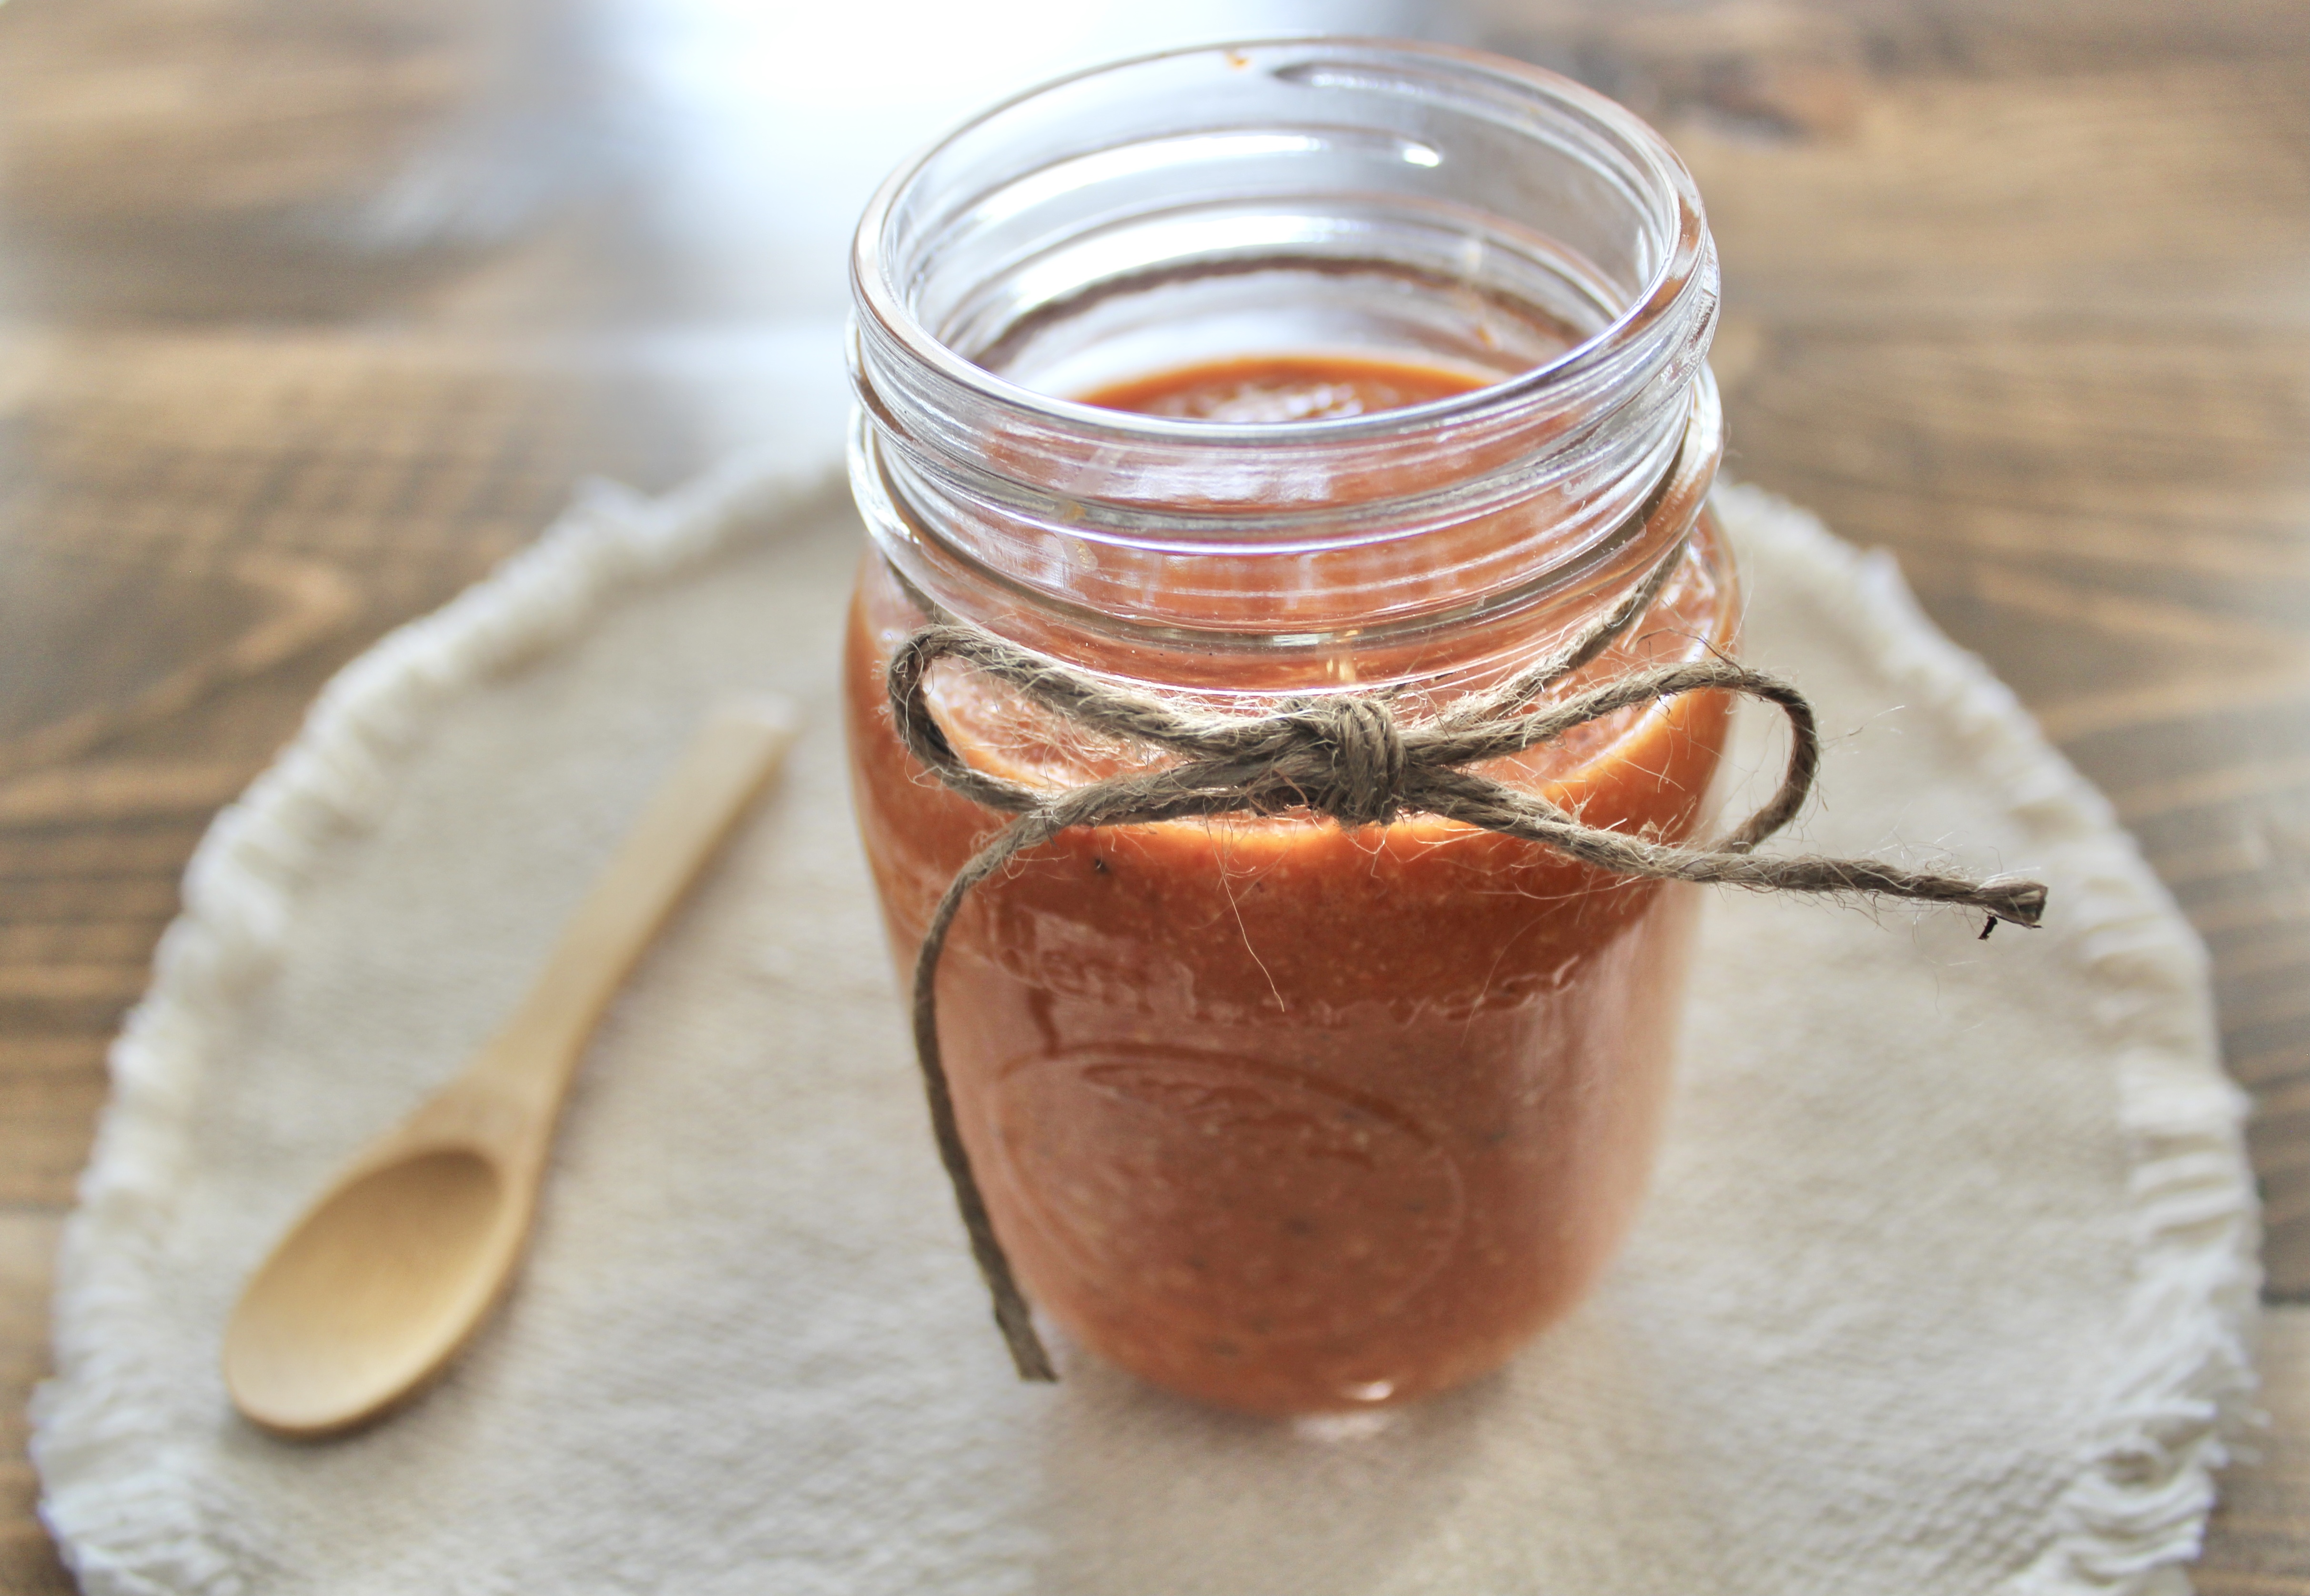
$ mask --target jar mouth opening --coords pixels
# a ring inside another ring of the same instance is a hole
[[[1429,604],[1398,614],[1365,613],[1347,626],[1295,629],[1271,616],[1219,625],[1201,617],[1194,624],[1129,614],[1002,573],[944,536],[934,524],[910,513],[883,469],[873,429],[864,415],[854,415],[849,448],[852,485],[870,525],[903,526],[906,559],[882,550],[909,589],[936,588],[949,573],[967,570],[982,603],[988,594],[1082,635],[1094,634],[1136,653],[1242,655],[1246,651],[1272,658],[1329,656],[1348,642],[1365,651],[1403,647],[1421,655],[1421,641],[1443,631],[1523,627],[1525,617],[1548,612],[1614,568],[1638,574],[1689,535],[1707,500],[1724,447],[1724,417],[1713,380],[1704,373],[1686,408],[1671,458],[1637,506],[1606,533],[1564,559],[1541,563],[1509,585],[1475,588],[1448,605]],[[1245,548],[1233,552],[1265,556],[1272,551]]]
[[[1703,321],[1714,320],[1714,256],[1696,183],[1671,147],[1644,121],[1601,94],[1553,73],[1474,51],[1422,42],[1333,36],[1299,36],[1180,48],[1096,66],[1027,89],[954,128],[894,172],[870,200],[855,238],[850,269],[862,333],[964,395],[1031,429],[1097,444],[1264,450],[1350,447],[1410,431],[1527,418],[1561,409],[1595,410],[1599,385],[1627,392],[1673,358],[1679,326],[1695,319],[1690,301],[1697,289],[1710,300]],[[1250,421],[1187,419],[1116,410],[1045,393],[978,363],[930,330],[895,279],[892,218],[940,156],[1047,97],[1161,63],[1213,56],[1240,69],[1258,56],[1299,56],[1294,65],[1309,79],[1401,94],[1444,82],[1504,113],[1521,107],[1568,118],[1620,159],[1643,185],[1636,199],[1662,246],[1650,275],[1607,322],[1540,363],[1465,391],[1410,405],[1353,416]]]

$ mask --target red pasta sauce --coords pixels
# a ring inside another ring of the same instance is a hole
[[[1618,879],[1531,844],[1419,816],[1352,831],[1306,816],[1072,831],[975,889],[954,926],[939,976],[941,1034],[963,1136],[1004,1245],[1034,1303],[1083,1345],[1159,1385],[1224,1406],[1268,1414],[1332,1410],[1415,1400],[1489,1371],[1581,1298],[1627,1230],[1654,1155],[1679,1019],[1694,897],[1690,888]],[[959,867],[1007,820],[949,791],[921,770],[892,733],[882,666],[920,617],[870,559],[847,633],[847,702],[859,824],[904,978],[933,906]],[[1595,724],[1487,771],[1532,788],[1593,824],[1680,841],[1701,828],[1728,721],[1723,697],[1697,693]],[[1212,363],[1109,387],[1088,402],[1148,414],[1227,421],[1304,421],[1416,404],[1475,386],[1459,373],[1380,360],[1310,356]],[[1108,774],[1133,755],[1075,740],[987,683],[941,672],[932,698],[951,738],[972,762],[1031,784],[1066,785]],[[1713,519],[1704,515],[1689,556],[1651,613],[1577,683],[1734,641],[1737,607]]]

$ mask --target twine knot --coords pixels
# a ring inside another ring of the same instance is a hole
[[[895,729],[916,758],[954,792],[1016,818],[983,846],[950,882],[927,924],[914,970],[914,1035],[938,1145],[1000,1326],[1022,1379],[1056,1379],[990,1219],[957,1126],[937,1031],[936,974],[948,933],[968,891],[1017,855],[1075,827],[1107,827],[1306,810],[1354,829],[1418,811],[1539,844],[1612,875],[1847,897],[1887,897],[1971,907],[1988,915],[1984,936],[2000,922],[2036,927],[2046,904],[2042,884],[2006,877],[1984,881],[1861,859],[1759,856],[1752,851],[1799,812],[1817,771],[1819,746],[1811,707],[1793,684],[1720,656],[1637,670],[1556,701],[1548,695],[1594,661],[1650,609],[1685,556],[1681,539],[1633,592],[1548,658],[1407,727],[1385,694],[1353,693],[1293,699],[1265,716],[1211,714],[1182,700],[1135,692],[951,619],[916,594],[934,621],[911,636],[891,659],[887,681]],[[1517,753],[1618,713],[1702,690],[1732,692],[1774,704],[1791,727],[1789,762],[1775,796],[1731,832],[1697,849],[1587,825],[1531,789],[1496,781],[1471,768]],[[997,680],[1058,717],[1109,736],[1151,744],[1176,755],[1174,762],[1055,791],[1030,787],[972,765],[946,735],[929,703],[928,671],[944,658]]]
[[[1315,699],[1276,718],[1289,729],[1322,776],[1307,782],[1299,795],[1301,805],[1349,828],[1392,823],[1405,808],[1407,761],[1405,742],[1390,703],[1381,697],[1359,695]]]

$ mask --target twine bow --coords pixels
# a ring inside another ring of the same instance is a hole
[[[1351,829],[1423,812],[1538,844],[1614,874],[1796,892],[1906,898],[1984,910],[1984,937],[2000,921],[2036,927],[2047,897],[2042,883],[1999,876],[1983,882],[1863,859],[1756,856],[1751,850],[1793,818],[1810,792],[1819,759],[1814,714],[1797,688],[1776,676],[1718,657],[1636,671],[1551,705],[1533,707],[1550,690],[1594,661],[1649,609],[1684,556],[1680,542],[1631,594],[1552,655],[1498,685],[1406,724],[1387,693],[1333,694],[1290,699],[1265,716],[1220,715],[1118,687],[947,617],[912,633],[888,666],[887,687],[897,731],[914,755],[952,790],[986,807],[1018,815],[958,872],[932,914],[915,964],[913,1030],[938,1146],[1001,1330],[1022,1380],[1057,1379],[986,1210],[959,1132],[938,1037],[935,976],[951,924],[969,891],[1015,856],[1076,827],[1113,827],[1235,814],[1316,813]],[[1788,766],[1775,796],[1729,834],[1702,848],[1687,848],[1587,825],[1537,794],[1480,776],[1467,768],[1520,752],[1626,708],[1698,690],[1732,691],[1776,705],[1792,731]],[[1175,763],[1055,791],[1029,787],[971,766],[938,724],[925,692],[930,667],[948,657],[1008,685],[1061,718],[1110,735],[1151,744],[1179,756]]]

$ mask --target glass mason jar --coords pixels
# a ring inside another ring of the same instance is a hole
[[[1723,441],[1706,355],[1719,299],[1716,261],[1692,178],[1659,136],[1615,104],[1552,74],[1466,52],[1382,41],[1302,39],[1171,52],[1066,79],[986,112],[890,178],[866,211],[855,247],[853,484],[871,535],[847,643],[847,724],[862,835],[902,973],[955,872],[1007,819],[938,785],[893,734],[884,667],[934,606],[1081,671],[1221,709],[1256,715],[1297,694],[1382,691],[1409,718],[1526,666],[1675,561],[1650,612],[1564,690],[1737,643],[1734,576],[1706,502]],[[1335,1410],[1414,1399],[1491,1370],[1587,1289],[1628,1227],[1654,1156],[1678,1026],[1692,889],[1609,875],[1536,846],[1422,815],[1353,830],[1307,813],[1069,831],[975,889],[939,968],[940,1029],[961,1132],[1002,1242],[1034,1303],[1082,1345],[1167,1388],[1254,1412]],[[1729,707],[1706,692],[1625,711],[1487,769],[1600,825],[1681,841],[1705,826]],[[938,719],[971,763],[1055,788],[1162,760],[1049,715],[950,663],[930,682]],[[1178,370],[1244,371],[1281,360],[1316,377],[1417,369],[1446,390],[1402,408],[1316,398],[1238,418],[1153,413],[1084,402]]]

